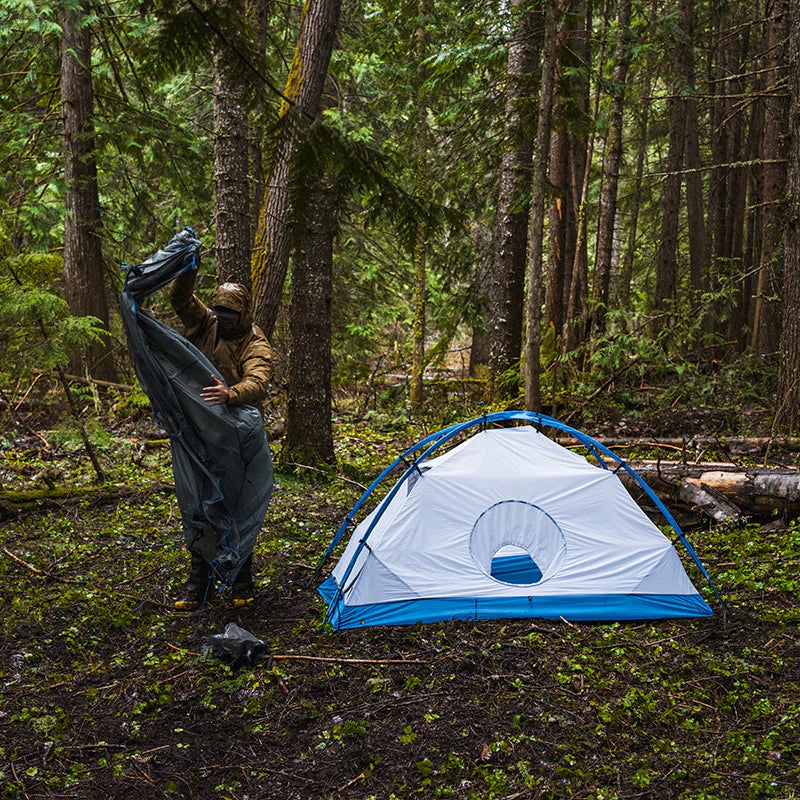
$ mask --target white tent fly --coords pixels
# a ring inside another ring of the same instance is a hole
[[[327,551],[326,558],[353,522],[355,514],[395,464],[406,464],[405,472],[379,505],[355,529],[331,575],[318,589],[328,604],[328,620],[337,628],[467,619],[538,617],[583,621],[620,620],[711,616],[712,610],[692,584],[673,545],[637,505],[600,453],[631,473],[660,508],[706,579],[711,581],[684,534],[658,498],[622,460],[589,437],[547,416],[526,412],[502,412],[447,428],[417,444],[380,475],[349,514]],[[531,426],[490,428],[491,423],[509,423],[516,420],[567,430],[596,457],[596,464],[556,443]],[[444,454],[432,457],[442,445],[464,431],[479,425],[482,429]]]

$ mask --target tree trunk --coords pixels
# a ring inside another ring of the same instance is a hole
[[[682,25],[686,39],[686,46],[680,49],[680,58],[686,94],[686,139],[685,143],[686,179],[686,195],[690,272],[690,282],[693,290],[699,292],[704,288],[708,267],[707,260],[706,229],[703,194],[703,182],[699,139],[697,101],[694,96],[695,89],[694,40],[694,17],[693,0],[682,0],[681,7]]]
[[[562,333],[562,355],[576,348],[582,338],[581,322],[584,318],[588,294],[587,206],[601,89],[600,81],[595,82],[595,93],[590,112],[589,85],[588,78],[584,83],[582,95],[584,118],[589,128],[588,142],[585,137],[572,136],[570,145],[571,157],[573,202],[576,210],[576,223],[572,265],[568,272],[569,290],[567,297],[565,321]],[[586,3],[584,27],[575,45],[585,64],[592,64],[589,42],[589,32],[594,28],[591,16],[592,3]],[[603,64],[608,24],[608,5],[603,10],[602,29],[600,35],[600,51],[596,62]]]
[[[748,186],[748,169],[743,166],[731,169],[729,214],[731,231],[729,244],[730,262],[727,274],[741,287],[734,298],[734,305],[724,332],[725,339],[733,343],[738,347],[747,320],[747,307],[749,300],[748,281],[744,267],[746,211]],[[746,125],[747,119],[744,110],[737,106],[734,110],[731,122],[732,135],[731,136],[732,148],[736,154],[734,161],[752,161],[748,152],[750,145],[746,137]],[[749,27],[732,42],[738,75],[749,61],[747,57],[749,46]],[[743,79],[737,77],[732,80],[732,93],[740,95],[745,93],[747,87]],[[753,113],[759,103],[752,103]]]
[[[763,148],[764,168],[761,253],[756,294],[752,339],[752,346],[761,356],[777,352],[780,335],[780,303],[781,267],[778,261],[779,246],[782,236],[779,204],[784,200],[786,176],[785,164],[788,111],[785,95],[779,84],[783,80],[786,65],[784,49],[787,32],[786,0],[775,0],[772,16],[768,24],[767,47],[769,55]],[[791,28],[798,23],[794,19]]]
[[[725,44],[730,33],[723,22],[723,9],[717,5],[713,11],[714,36],[715,40],[709,62],[708,82],[715,96],[711,100],[711,123],[710,142],[712,162],[714,169],[709,184],[708,211],[711,242],[713,273],[717,274],[724,271],[727,257],[726,244],[727,221],[726,216],[728,204],[727,185],[727,165],[731,160],[728,151],[727,123],[728,102],[725,96],[727,92],[729,71],[727,63],[728,51]]]
[[[760,167],[754,165],[749,167],[747,179],[748,205],[746,212],[746,242],[744,250],[744,277],[742,289],[742,311],[740,317],[740,325],[737,329],[739,349],[743,350],[750,344],[755,305],[755,297],[758,264],[761,247],[761,202],[763,195],[763,173]],[[755,102],[752,107],[748,133],[748,160],[755,161],[760,158],[764,121],[764,112],[763,103]],[[761,76],[757,76],[754,86],[754,91],[759,92],[763,90]]]
[[[226,40],[216,43],[213,60],[214,177],[217,274],[220,282],[233,282],[250,286],[251,220],[249,209],[250,198],[247,96],[240,56],[231,50],[231,43]],[[244,15],[244,0],[218,0],[219,7],[237,15]]]
[[[335,463],[332,431],[331,358],[331,315],[333,244],[336,231],[335,206],[335,188],[332,181],[322,178],[309,188],[307,213],[303,214],[292,267],[290,318],[289,325],[290,340],[289,383],[285,451],[294,462],[310,466]]]
[[[565,265],[564,325],[561,330],[561,353],[567,353],[574,349],[579,339],[578,323],[586,304],[587,286],[586,276],[588,267],[586,252],[586,206],[589,174],[594,146],[594,125],[599,97],[599,82],[596,86],[594,114],[590,114],[589,85],[588,76],[582,77],[571,76],[570,108],[573,128],[589,129],[588,142],[585,134],[578,135],[575,131],[570,132],[568,146],[569,170],[569,185],[573,211],[570,220],[573,224],[567,231],[570,258]],[[591,29],[591,4],[579,0],[572,10],[578,21],[569,45],[578,64],[590,64],[589,33]],[[605,44],[606,20],[604,16],[601,43]]]
[[[787,180],[788,186],[788,210],[785,240],[783,308],[779,385],[776,414],[777,419],[793,433],[800,424],[800,113],[800,27],[795,23],[800,17],[800,0],[789,0],[789,19],[796,21],[790,27],[787,61],[790,66],[789,78],[792,114],[790,119],[789,163]]]
[[[594,326],[596,334],[605,331],[606,314],[608,310],[612,257],[614,250],[614,235],[617,207],[617,197],[622,150],[623,114],[627,74],[631,59],[631,0],[620,0],[618,12],[618,37],[613,75],[613,94],[611,106],[609,130],[605,146],[604,161],[604,182],[600,198],[595,274],[596,288]]]
[[[555,3],[547,3],[545,15],[539,111],[535,148],[527,258],[528,293],[526,300],[525,377],[525,408],[530,411],[541,411],[540,352],[540,339],[542,292],[542,253],[545,206],[545,190],[551,133],[550,128],[556,57],[557,7]]]
[[[663,311],[676,299],[678,276],[677,260],[679,219],[682,178],[680,172],[683,164],[686,121],[686,104],[683,99],[673,94],[668,101],[669,117],[669,145],[667,161],[667,176],[664,183],[662,199],[662,217],[661,234],[656,259],[655,309]],[[673,92],[677,92],[677,87],[673,87]]]
[[[60,90],[63,110],[63,135],[65,190],[64,271],[65,298],[73,316],[95,316],[107,330],[109,318],[104,282],[100,230],[101,226],[96,163],[94,151],[93,96],[91,65],[91,31],[87,22],[88,8],[85,2],[78,7],[68,6],[62,11],[61,72]],[[86,353],[88,371],[94,377],[109,381],[118,381],[109,338],[104,337],[104,342],[91,344]],[[76,354],[70,361],[70,371],[82,374],[81,359]]]
[[[250,263],[257,229],[258,217],[263,201],[265,186],[264,157],[264,117],[266,110],[265,88],[261,81],[255,81],[252,90],[253,94],[252,98],[247,131],[249,158],[249,247],[247,263],[248,275],[248,284],[251,280]],[[259,55],[263,56],[266,50],[268,26],[272,5],[272,0],[245,0],[245,11],[248,21],[256,34],[256,45]]]
[[[616,301],[619,308],[628,310],[634,263],[636,259],[637,235],[640,210],[642,204],[645,157],[647,152],[650,98],[655,59],[652,46],[647,49],[646,65],[642,90],[643,101],[639,113],[639,144],[637,149],[636,172],[625,256],[616,285]],[[653,31],[658,11],[657,0],[653,0],[649,27],[648,45],[652,42]]]
[[[492,233],[487,226],[479,222],[474,222],[468,228],[477,267],[473,287],[476,322],[473,326],[468,371],[469,377],[485,377],[483,368],[488,368],[489,359],[488,314],[487,293],[486,289],[491,271],[493,254],[493,240]]]
[[[280,120],[274,144],[272,159],[257,228],[251,266],[254,301],[254,320],[269,337],[272,333],[281,301],[292,241],[292,228],[294,221],[291,188],[294,156],[300,139],[320,112],[322,92],[337,29],[341,0],[304,0],[299,36],[284,92],[285,99],[279,113]]]
[[[417,226],[413,252],[414,277],[413,304],[413,348],[409,399],[413,406],[421,406],[424,400],[425,341],[426,327],[427,273],[426,257],[427,253],[427,226],[421,221]],[[418,66],[415,77],[415,91],[417,107],[416,151],[415,177],[417,193],[421,196],[426,196],[428,183],[428,132],[427,109],[424,91],[426,71],[424,64],[427,48],[426,38],[427,6],[426,0],[418,0],[418,20],[415,34],[416,54]]]
[[[555,100],[557,117],[554,130],[551,135],[549,181],[552,188],[552,198],[549,204],[547,274],[545,296],[545,322],[556,337],[561,337],[565,316],[565,292],[569,290],[566,275],[566,263],[571,264],[567,235],[568,231],[574,227],[571,223],[571,203],[568,180],[568,154],[566,125],[564,117],[561,96],[557,94]]]
[[[579,46],[585,37],[581,25],[581,0],[565,0],[561,5],[564,11],[557,39],[556,86],[553,104],[553,131],[551,140],[549,178],[552,189],[552,199],[549,210],[547,279],[545,305],[546,323],[556,337],[561,337],[566,318],[577,226],[573,170],[571,168],[571,144],[570,127],[574,125],[576,117],[584,117],[585,81],[574,77],[580,67]]]
[[[495,399],[513,397],[518,391],[517,370],[521,352],[522,338],[525,256],[528,220],[528,203],[524,200],[530,185],[529,178],[532,150],[525,110],[532,94],[532,72],[536,63],[537,49],[534,32],[542,27],[536,24],[542,13],[536,9],[524,10],[524,0],[512,0],[510,7],[517,17],[508,52],[505,98],[505,132],[500,166],[494,262],[487,299],[491,393]]]

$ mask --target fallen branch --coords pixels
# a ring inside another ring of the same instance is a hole
[[[293,461],[286,461],[284,465],[317,472],[342,481],[360,488],[362,491],[366,491],[367,487],[359,483],[358,482],[335,473],[331,471],[303,464]]]
[[[289,659],[313,661],[336,663],[365,664],[425,664],[428,662],[421,660],[389,659],[357,659],[309,656],[305,655],[283,654],[285,655],[271,655],[272,660],[284,660]]]
[[[2,552],[8,557],[17,563],[23,566],[33,573],[40,577],[51,579],[65,583],[75,584],[79,584],[82,582],[74,579],[64,578],[46,571],[40,570],[22,559],[6,548],[2,548]]]
[[[357,659],[313,656],[297,654],[281,654],[268,656],[272,660],[301,660],[332,663],[369,664],[373,665],[390,664],[425,664],[429,662],[421,660],[391,659]],[[190,655],[201,656],[202,654],[195,651],[191,651],[168,642],[167,646],[173,649]]]
[[[124,391],[133,391],[136,387],[132,385],[102,380],[90,377],[64,373],[64,377],[71,382],[77,382],[109,388],[118,389]],[[45,371],[36,370],[35,372],[46,377],[58,378],[58,375]]]

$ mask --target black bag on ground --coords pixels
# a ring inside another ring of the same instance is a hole
[[[266,653],[266,643],[235,623],[228,623],[223,633],[212,635],[204,640],[204,652],[209,653],[215,658],[231,665],[252,665]]]

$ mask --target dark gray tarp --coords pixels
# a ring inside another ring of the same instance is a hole
[[[259,410],[251,406],[210,405],[200,398],[201,389],[210,384],[211,373],[224,382],[223,376],[207,357],[182,336],[140,306],[143,299],[172,281],[181,271],[198,268],[200,244],[189,227],[172,238],[166,247],[138,266],[128,266],[121,296],[122,318],[140,385],[151,401],[154,422],[168,433],[171,443],[173,472],[188,550],[199,553],[214,570],[218,579],[230,584],[253,549],[269,503],[273,485],[272,464],[266,435]]]

